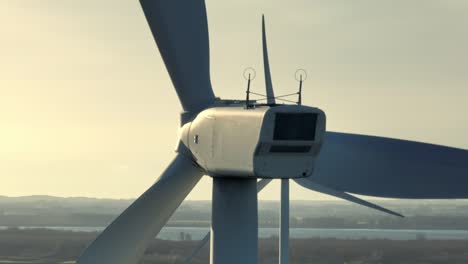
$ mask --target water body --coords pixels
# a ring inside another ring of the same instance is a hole
[[[290,234],[291,238],[330,238],[355,240],[362,239],[378,239],[401,240],[414,240],[418,239],[439,240],[468,240],[468,230],[401,230],[379,229],[326,229],[304,228],[290,228]],[[190,236],[192,240],[201,240],[208,232],[210,228],[198,227],[164,227],[156,238],[167,240],[171,240],[176,241],[181,240],[181,232],[185,237]],[[81,232],[101,232],[105,227],[66,227],[48,226],[44,227],[28,226],[17,227],[23,229],[40,229],[59,230]],[[264,238],[268,238],[274,236],[278,236],[278,228],[259,228],[259,237]],[[0,230],[4,230],[9,227],[0,226]]]

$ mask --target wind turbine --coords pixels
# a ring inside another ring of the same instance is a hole
[[[172,214],[204,174],[213,178],[212,208],[212,222],[210,240],[210,262],[216,264],[244,263],[251,264],[257,263],[257,245],[258,241],[257,210],[257,185],[264,184],[273,179],[283,179],[284,201],[287,197],[288,180],[292,179],[304,187],[336,196],[390,213],[397,214],[348,194],[353,193],[374,196],[400,198],[468,198],[468,151],[449,147],[388,138],[332,132],[325,129],[326,115],[320,108],[299,105],[277,105],[274,100],[264,32],[264,62],[268,99],[266,104],[217,99],[212,89],[210,78],[208,29],[204,0],[139,0],[182,106],[181,124],[175,158],[156,182],[105,229],[78,259],[78,264],[126,264],[137,263],[149,242],[156,236]]]

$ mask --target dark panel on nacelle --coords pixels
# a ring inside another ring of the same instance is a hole
[[[273,140],[296,140],[311,141],[315,140],[316,128],[317,123],[318,113],[275,113],[275,120],[274,133]]]

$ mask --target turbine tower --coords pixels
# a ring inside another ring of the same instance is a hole
[[[281,233],[281,262],[287,263],[289,183],[290,178],[307,189],[331,195],[397,216],[402,215],[355,197],[349,193],[381,197],[427,199],[468,198],[468,151],[460,149],[404,140],[326,131],[326,113],[319,108],[300,105],[276,104],[271,77],[266,41],[265,22],[262,17],[263,60],[264,64],[267,104],[234,100],[223,100],[215,97],[210,78],[208,27],[204,0],[140,0],[143,11],[182,106],[181,121],[175,157],[156,182],[105,229],[88,247],[78,260],[77,264],[134,264],[138,262],[150,241],[155,237],[181,203],[204,174],[213,178],[212,203],[212,222],[210,238],[202,241],[210,241],[210,260],[211,264],[257,264],[258,223],[257,216],[257,193],[272,179],[282,180]]]

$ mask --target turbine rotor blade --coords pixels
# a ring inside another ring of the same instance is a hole
[[[259,193],[273,180],[271,179],[262,179],[257,182],[257,192]]]
[[[295,182],[307,189],[308,189],[325,194],[333,196],[358,204],[389,214],[400,217],[405,217],[398,213],[380,206],[369,202],[349,194],[344,192],[335,190],[331,188],[315,183],[309,178],[302,178],[300,179],[295,179]]]
[[[133,203],[105,229],[78,259],[77,264],[94,264],[98,263],[105,264],[109,263],[116,264],[136,264],[143,254],[148,244],[159,232],[173,213],[196,184],[202,176],[202,171],[193,165],[192,161],[181,155],[177,155],[170,165],[152,187],[151,187]]]
[[[186,264],[191,264],[193,259],[201,250],[210,240],[211,232],[208,232],[195,249],[192,253],[192,254],[187,257],[183,263]],[[258,193],[262,191],[272,180],[273,179],[262,179],[257,182],[257,191]]]
[[[196,112],[201,110],[212,104],[215,99],[211,84],[210,76],[209,53],[209,40],[207,20],[205,4],[204,0],[192,0],[188,1],[180,0],[139,0],[153,35],[184,110]]]
[[[310,178],[314,182],[344,192],[373,196],[396,198],[425,199],[445,199],[468,198],[468,151],[444,146],[380,137],[341,133],[327,132],[325,136],[323,145],[315,166],[314,172]]]
[[[198,254],[201,250],[210,240],[211,232],[209,231],[205,236],[199,243],[193,252],[187,257],[183,263],[185,264],[189,264],[192,263],[193,258]]]
[[[264,15],[262,15],[262,34],[263,56],[264,70],[265,78],[266,92],[267,100],[267,104],[275,104],[275,99],[271,76],[269,61],[266,36],[265,21]]]

